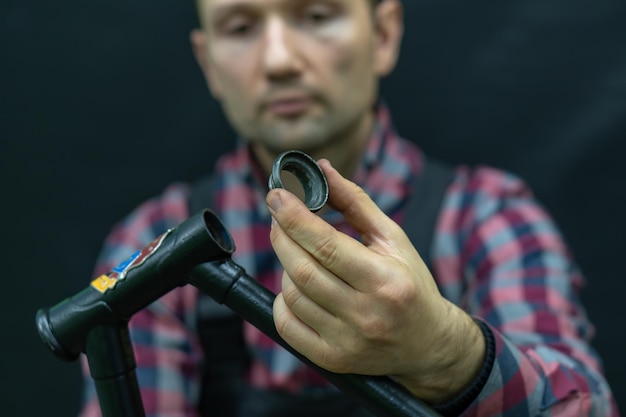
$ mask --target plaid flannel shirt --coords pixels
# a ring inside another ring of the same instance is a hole
[[[602,372],[598,356],[589,344],[593,329],[578,298],[583,279],[553,221],[536,201],[524,183],[513,175],[486,167],[459,166],[444,198],[431,249],[432,272],[443,296],[465,309],[472,316],[487,323],[495,338],[496,356],[487,384],[462,416],[617,416],[617,410]],[[172,291],[132,317],[130,326],[142,399],[148,417],[196,416],[202,352],[195,329],[199,292],[191,285]],[[233,259],[270,290],[279,292],[282,269],[269,242],[270,218],[265,202],[267,179],[262,177],[246,145],[242,143],[236,150],[222,157],[215,166],[221,180],[213,208],[233,237],[237,248]],[[384,212],[400,224],[412,214],[404,212],[412,178],[420,173],[423,155],[415,145],[397,136],[386,108],[382,106],[377,110],[377,123],[354,179]],[[170,185],[161,195],[142,204],[115,228],[107,238],[97,264],[94,277],[104,273],[169,229],[189,218],[187,200],[190,188],[188,184],[176,183]],[[257,329],[245,323],[244,336],[253,358],[248,382],[256,387],[293,391],[326,385],[323,379]],[[85,374],[85,402],[81,416],[91,417],[100,415],[97,398],[84,361]],[[323,217],[335,227],[354,236],[354,231],[332,210]]]

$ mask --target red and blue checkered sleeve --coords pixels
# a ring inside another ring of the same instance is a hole
[[[201,356],[201,349],[195,333],[195,317],[194,313],[198,293],[194,286],[185,286],[171,291],[144,309],[134,314],[130,321],[129,326],[137,366],[136,371],[146,417],[167,416],[196,416],[195,406],[199,389],[199,364]],[[95,276],[108,272],[134,252],[148,244],[157,237],[186,220],[188,213],[187,203],[188,187],[181,185],[172,185],[160,196],[142,204],[113,229],[105,241],[95,269]],[[81,417],[95,417],[101,414],[93,382],[90,377],[86,359],[83,354],[82,363],[84,374],[84,405],[80,413]]]
[[[434,269],[443,295],[461,306],[471,315],[487,324],[495,339],[495,359],[491,373],[482,391],[463,416],[618,416],[609,387],[603,376],[599,357],[590,345],[593,329],[579,300],[578,294],[583,284],[583,278],[554,222],[518,178],[500,171],[486,168],[472,170],[461,168],[446,197],[433,251]]]

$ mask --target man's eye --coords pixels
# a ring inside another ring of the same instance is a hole
[[[238,25],[234,25],[227,28],[227,33],[231,35],[238,36],[242,36],[248,33],[250,29],[249,25],[245,24],[240,24]]]
[[[325,23],[332,19],[334,15],[333,11],[327,7],[311,7],[306,11],[304,15],[304,19],[306,23],[313,24],[317,25]]]
[[[248,35],[253,29],[253,24],[246,19],[235,19],[223,25],[223,29],[224,33],[230,36],[240,37]]]
[[[329,18],[329,14],[325,13],[316,12],[312,12],[307,14],[307,18],[310,22],[315,23],[321,23],[325,21]]]

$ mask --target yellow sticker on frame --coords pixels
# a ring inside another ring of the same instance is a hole
[[[102,293],[103,293],[109,289],[113,288],[117,282],[117,279],[108,276],[104,274],[95,279],[91,282],[91,286]]]

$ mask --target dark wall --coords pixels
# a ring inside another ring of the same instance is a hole
[[[158,192],[171,180],[189,180],[210,169],[216,156],[233,145],[233,136],[215,102],[211,100],[188,47],[188,31],[196,22],[189,2],[132,0],[55,2],[4,0],[0,5],[0,163],[4,285],[0,291],[4,336],[0,359],[2,416],[74,415],[79,407],[79,365],[60,362],[39,342],[34,323],[36,309],[56,303],[86,286],[99,245],[111,225],[139,202]],[[511,170],[525,178],[556,218],[588,278],[584,299],[597,328],[596,346],[604,356],[608,377],[624,409],[626,361],[623,357],[626,329],[620,308],[626,297],[626,269],[623,262],[626,202],[624,142],[626,131],[626,5],[622,0],[529,0],[472,2],[423,0],[407,2],[407,35],[399,68],[382,86],[400,131],[431,153],[455,162],[486,163]]]

